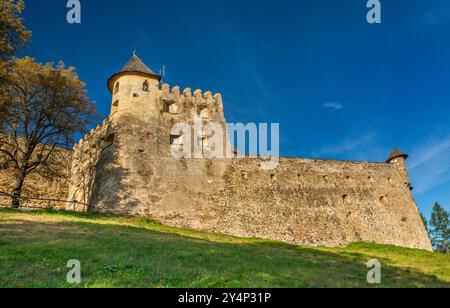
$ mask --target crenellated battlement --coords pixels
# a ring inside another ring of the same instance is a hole
[[[91,198],[92,193],[97,171],[97,165],[104,149],[112,144],[111,133],[109,122],[106,118],[101,125],[99,125],[89,133],[76,144],[73,149],[71,173],[69,195],[69,200],[75,200],[82,203],[88,204]]]
[[[73,150],[74,155],[76,154],[85,152],[88,149],[92,148],[93,144],[97,142],[102,139],[106,136],[109,123],[108,119],[105,119],[102,124],[97,125],[95,129],[93,129],[81,139],[78,143],[74,145]]]
[[[289,159],[281,158],[275,171],[262,169],[262,158],[246,157],[231,159],[173,158],[173,146],[185,149],[186,140],[171,129],[178,123],[193,124],[199,116],[203,124],[214,122],[226,127],[222,94],[160,83],[160,77],[154,73],[134,54],[128,64],[108,80],[108,87],[112,95],[111,117],[84,137],[74,148],[69,198],[90,205],[91,210],[131,215],[144,215],[168,225],[225,233],[238,236],[259,237],[306,245],[342,246],[359,241],[374,242],[423,249],[432,248],[410,190],[410,184],[405,162],[407,155],[397,150],[392,153],[387,162],[377,163],[323,160],[293,158]],[[191,141],[203,151],[208,151],[214,142],[213,135],[205,135],[198,138],[191,136]]]
[[[191,88],[187,87],[182,92],[180,86],[174,86],[171,88],[169,84],[166,83],[161,85],[161,100],[163,104],[176,105],[176,106],[171,113],[176,114],[188,113],[190,115],[193,113],[201,113],[202,110],[207,109],[208,111],[208,117],[214,117],[214,114],[219,113],[219,116],[223,117],[223,107],[222,96],[220,93],[214,94],[210,91],[203,92],[201,89],[197,89],[193,93]]]
[[[54,181],[36,174],[32,175],[26,184],[33,196],[51,197],[76,201],[82,210],[101,211],[119,214],[144,216],[168,225],[247,237],[258,237],[304,245],[341,246],[360,241],[431,250],[431,244],[411,192],[411,185],[406,164],[407,154],[395,149],[386,161],[377,163],[295,158],[280,158],[276,168],[268,170],[261,167],[266,160],[262,157],[245,156],[234,158],[203,158],[199,156],[175,158],[172,152],[174,148],[188,149],[188,138],[173,129],[177,123],[192,125],[194,132],[197,124],[219,123],[227,129],[221,94],[199,89],[183,88],[160,83],[160,77],[153,72],[134,54],[129,63],[109,79],[108,87],[112,95],[111,113],[109,118],[92,130],[64,155],[67,159],[60,162],[62,172],[66,169],[69,179]],[[202,132],[200,136],[191,135],[191,142],[206,155],[215,143],[214,134]],[[12,173],[2,173],[0,177],[0,190],[11,191]]]

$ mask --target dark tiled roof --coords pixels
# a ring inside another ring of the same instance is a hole
[[[394,149],[390,155],[386,162],[388,163],[392,160],[399,157],[402,157],[406,159],[408,158],[408,154],[401,152],[399,149],[395,148]]]
[[[150,68],[146,66],[140,58],[134,54],[133,55],[129,61],[122,69],[119,73],[128,72],[138,72],[140,73],[152,75],[156,75]]]
[[[135,53],[133,55],[126,65],[118,72],[109,78],[107,84],[109,89],[112,93],[112,90],[114,83],[119,77],[128,73],[142,75],[155,78],[161,81],[161,76],[154,73]]]

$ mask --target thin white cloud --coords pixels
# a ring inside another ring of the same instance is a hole
[[[437,142],[433,142],[423,145],[415,150],[412,154],[412,158],[410,162],[410,169],[414,169],[444,153],[450,153],[450,138],[447,139],[441,140]]]
[[[449,181],[450,181],[450,137],[437,141],[429,142],[415,149],[411,154],[411,160],[409,163],[411,177],[417,192],[420,193],[424,193]]]
[[[326,102],[328,103],[324,103],[323,106],[325,108],[336,110],[336,111],[339,110],[343,109],[343,105],[337,102]]]
[[[314,153],[312,154],[320,156],[327,155],[336,155],[345,153],[350,152],[354,152],[363,148],[370,144],[372,144],[375,140],[375,134],[371,133],[366,134],[355,138],[350,138],[345,140],[341,143],[334,145],[322,148],[318,153]]]

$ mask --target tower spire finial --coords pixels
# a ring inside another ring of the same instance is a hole
[[[133,52],[133,56],[136,56],[137,48],[135,47]]]

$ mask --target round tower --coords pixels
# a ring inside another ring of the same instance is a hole
[[[412,188],[409,177],[406,164],[406,159],[409,157],[408,154],[402,152],[396,148],[391,152],[391,153],[389,157],[386,162],[391,164],[395,166],[397,170],[403,179],[406,186],[412,190]]]
[[[110,120],[113,121],[123,115],[145,116],[150,112],[158,110],[156,102],[159,96],[161,76],[153,72],[150,68],[146,66],[140,58],[134,53],[126,65],[118,72],[109,78],[107,84],[109,90],[112,94],[112,102],[110,116]]]

